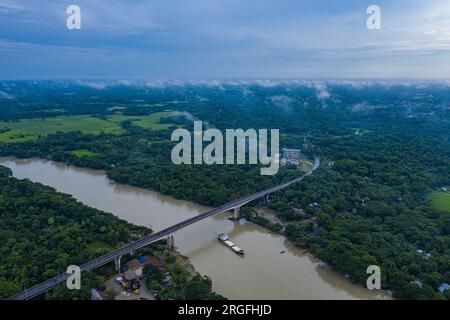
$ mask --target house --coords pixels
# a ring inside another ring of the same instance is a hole
[[[446,291],[450,289],[450,285],[448,283],[444,283],[440,285],[438,289],[438,290],[440,293],[444,293]]]
[[[127,280],[122,283],[122,287],[128,292],[134,291],[136,295],[140,293],[138,291],[141,285],[140,280],[141,280],[137,273],[133,270],[127,270],[123,275],[125,280]]]
[[[431,254],[424,251],[425,250],[420,249],[419,250],[415,250],[425,258],[427,259],[431,257]]]
[[[287,160],[291,160],[300,159],[301,154],[301,150],[299,149],[293,149],[283,148],[282,151],[282,158],[286,159]]]
[[[155,256],[148,256],[147,259],[147,263],[151,265],[159,268],[163,265],[160,259]]]
[[[318,209],[320,208],[320,204],[316,202],[312,202],[314,203],[310,203],[308,206],[312,208],[317,210]]]
[[[300,215],[304,215],[305,213],[304,209],[300,208],[298,208],[292,207],[292,209],[295,213]]]
[[[124,273],[124,277],[127,281],[131,281],[136,280],[141,276],[137,274],[136,271],[132,270],[128,270]]]
[[[301,150],[299,149],[293,149],[283,148],[281,154],[281,165],[298,165],[300,164]]]
[[[122,276],[119,276],[115,278],[115,281],[120,285],[123,283],[124,279]]]

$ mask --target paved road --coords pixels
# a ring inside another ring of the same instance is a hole
[[[214,215],[223,212],[242,206],[248,203],[285,188],[302,180],[313,173],[320,165],[320,157],[315,155],[315,161],[313,166],[310,170],[300,177],[291,181],[269,188],[248,196],[235,200],[179,223],[160,231],[147,236],[141,239],[126,245],[125,246],[110,253],[90,261],[80,266],[81,271],[88,271],[97,268],[110,262],[124,255],[153,243],[183,228]],[[47,280],[28,289],[21,293],[10,298],[14,300],[23,300],[30,299],[41,294],[66,281],[70,274],[64,273]]]

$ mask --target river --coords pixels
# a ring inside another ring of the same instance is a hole
[[[175,244],[179,252],[189,257],[197,271],[212,278],[214,290],[231,299],[383,299],[388,297],[384,291],[372,291],[352,284],[341,275],[335,272],[303,250],[296,247],[282,236],[272,233],[261,227],[245,221],[233,222],[226,218],[232,213],[223,213],[201,221],[177,232],[175,236]],[[149,190],[116,183],[108,179],[103,171],[86,169],[39,159],[30,159],[22,160],[11,158],[0,158],[0,164],[12,169],[14,176],[21,179],[25,178],[53,187],[59,191],[70,194],[87,205],[113,214],[134,224],[150,227],[157,231],[205,211],[207,208],[190,202],[178,200]],[[246,251],[245,257],[238,256],[217,241],[217,235],[224,232],[228,233],[231,240]]]

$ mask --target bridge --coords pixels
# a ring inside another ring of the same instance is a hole
[[[216,214],[231,210],[234,210],[234,218],[238,220],[240,213],[240,208],[249,203],[258,199],[267,197],[268,195],[286,188],[293,184],[301,181],[312,174],[320,165],[320,157],[315,155],[314,163],[312,168],[300,177],[290,181],[232,201],[201,214],[181,222],[155,233],[149,235],[141,239],[126,245],[114,251],[90,261],[80,266],[80,271],[87,271],[92,270],[113,261],[120,261],[121,257],[129,253],[137,250],[170,235],[179,230]],[[14,296],[10,297],[11,300],[27,300],[42,294],[56,286],[66,281],[72,275],[67,273],[62,273],[30,288]]]

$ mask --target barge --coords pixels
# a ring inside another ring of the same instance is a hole
[[[227,234],[221,233],[223,234],[219,234],[218,239],[221,242],[230,249],[237,254],[242,255],[246,252],[229,240],[229,238]]]

